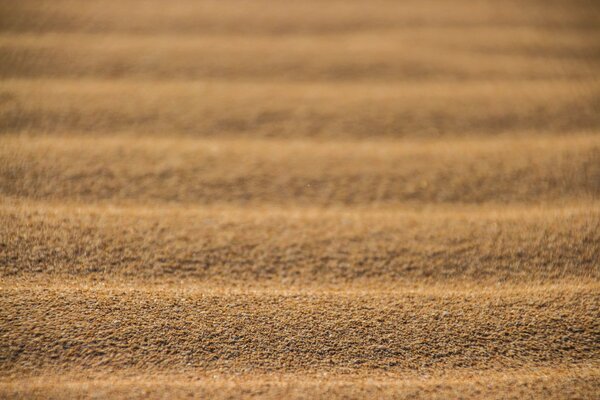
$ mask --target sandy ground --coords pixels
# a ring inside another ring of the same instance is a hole
[[[272,1],[110,0],[0,1],[0,398],[336,398],[591,399],[600,397],[600,110],[600,8],[593,1]]]

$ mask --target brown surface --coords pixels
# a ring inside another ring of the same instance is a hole
[[[8,205],[0,212],[0,233],[6,240],[0,258],[4,265],[2,276],[44,275],[100,279],[111,278],[149,280],[159,279],[213,281],[219,285],[278,283],[301,285],[393,285],[397,283],[492,283],[530,281],[553,283],[574,279],[597,280],[600,276],[598,257],[600,250],[600,207],[591,204],[557,208],[541,207],[464,207],[440,207],[422,210],[366,210],[280,209],[248,210],[244,208],[216,208],[81,206],[43,206],[31,204],[26,206]]]
[[[49,374],[43,377],[13,379],[0,382],[0,388],[8,397],[34,399],[76,397],[162,399],[166,397],[185,398],[189,397],[227,399],[244,397],[257,398],[278,398],[305,399],[318,398],[339,399],[386,398],[435,399],[442,400],[459,396],[464,399],[512,399],[533,398],[554,399],[575,398],[594,398],[599,389],[597,368],[587,366],[582,368],[556,369],[543,368],[506,370],[501,373],[487,371],[479,372],[461,372],[450,375],[432,376],[428,374],[417,375],[408,373],[393,377],[389,375],[329,374],[314,375],[292,374],[244,374],[235,376],[215,374],[204,376],[196,374],[163,375],[154,373],[151,380],[138,372],[126,372],[122,374],[62,375]]]
[[[1,149],[0,180],[5,195],[21,198],[94,201],[98,200],[121,201],[126,200],[198,204],[336,206],[364,206],[371,207],[444,203],[498,203],[589,200],[600,195],[600,136],[592,134],[561,137],[484,139],[480,140],[452,140],[385,142],[335,142],[252,140],[213,140],[61,137],[43,138],[5,138]]]
[[[318,139],[474,137],[483,138],[501,134],[531,137],[554,134],[577,134],[584,130],[595,130],[599,125],[600,84],[592,80],[583,84],[575,79],[553,80],[487,80],[379,82],[275,82],[210,80],[188,81],[178,79],[147,82],[142,80],[78,79],[19,79],[5,80],[0,88],[3,104],[0,114],[0,128],[1,132],[52,133],[91,134],[141,136],[146,135],[175,137],[184,136],[220,138],[224,137]]]
[[[110,0],[0,1],[0,398],[385,398],[546,399],[600,397],[600,63],[600,8],[591,1],[274,1]]]
[[[438,290],[409,292],[397,289],[392,292],[277,292],[271,289],[266,291],[213,293],[206,289],[183,288],[137,287],[31,287],[18,284],[15,289],[3,289],[0,317],[12,327],[3,336],[3,370],[35,372],[41,369],[82,368],[137,368],[147,372],[157,369],[245,372],[280,371],[378,371],[399,372],[417,369],[439,371],[468,368],[481,369],[587,363],[595,360],[600,332],[598,286],[554,288],[550,293],[542,289],[513,289],[467,293]]]

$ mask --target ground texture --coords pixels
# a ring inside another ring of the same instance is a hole
[[[197,1],[121,0],[0,1],[0,398],[211,398],[592,399],[600,397],[600,9],[594,1],[335,1]]]

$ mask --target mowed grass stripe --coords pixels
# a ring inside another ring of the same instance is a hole
[[[33,134],[60,134],[77,132],[83,135],[121,132],[132,135],[215,137],[353,139],[380,138],[483,137],[501,134],[544,136],[550,134],[586,131],[600,132],[600,84],[590,81],[567,80],[563,81],[495,82],[411,82],[394,84],[255,82],[199,81],[162,81],[152,82],[97,79],[79,80],[25,79],[0,82],[0,133],[26,132]]]
[[[572,49],[568,45],[548,46],[536,52],[534,45],[500,43],[498,48],[477,42],[471,46],[462,44],[462,39],[452,43],[438,42],[430,37],[399,35],[335,35],[318,37],[302,36],[206,36],[198,37],[76,34],[18,35],[3,33],[0,37],[0,78],[130,78],[154,80],[173,79],[221,79],[281,81],[373,81],[377,82],[404,81],[451,80],[455,81],[486,80],[494,81],[571,79],[596,80],[600,53],[594,43],[589,43],[583,33]],[[600,33],[592,33],[591,37],[600,37]]]
[[[309,288],[329,287],[351,290],[394,290],[415,284],[443,285],[474,290],[477,285],[530,283],[534,284],[593,283],[600,279],[600,208],[593,204],[570,207],[520,207],[513,210],[484,207],[480,209],[428,208],[421,210],[389,210],[255,209],[209,208],[203,209],[179,207],[161,208],[70,205],[56,207],[32,204],[13,205],[0,208],[0,276],[22,279],[75,279],[132,282],[188,282],[216,287]]]
[[[233,294],[211,295],[172,292],[71,290],[63,291],[33,285],[29,288],[3,289],[0,293],[0,319],[3,323],[2,362],[1,370],[5,373],[41,371],[45,369],[112,368],[142,368],[146,371],[172,369],[237,372],[258,371],[288,371],[435,370],[439,372],[459,368],[501,369],[595,362],[599,350],[600,323],[596,317],[600,302],[597,291],[533,293],[519,296],[494,294],[488,296],[456,295],[428,296],[325,293],[305,295]]]
[[[190,140],[114,137],[5,137],[0,140],[0,190],[4,196],[27,199],[98,201],[175,202],[193,204],[349,206],[380,206],[404,204],[462,204],[567,201],[595,198],[600,192],[600,136],[592,133],[558,137],[473,139],[465,140],[340,142],[256,140]]]
[[[469,28],[501,27],[506,28],[532,27],[554,29],[589,29],[594,27],[599,8],[589,1],[576,1],[567,3],[558,1],[540,3],[536,1],[491,3],[486,1],[455,1],[451,4],[442,0],[424,2],[415,0],[400,2],[391,0],[363,1],[324,1],[283,2],[268,0],[252,1],[204,1],[200,2],[189,0],[167,3],[156,0],[96,1],[92,3],[67,0],[57,0],[50,2],[35,0],[24,0],[17,2],[5,2],[0,5],[0,11],[7,17],[0,20],[0,30],[15,32],[69,32],[73,31],[130,33],[143,34],[160,32],[194,34],[235,33],[297,34],[318,33],[322,34],[359,31],[371,31],[380,32],[387,29],[436,29],[452,27]]]
[[[475,399],[538,398],[562,400],[566,398],[593,399],[600,388],[599,380],[600,372],[597,366],[581,367],[571,365],[552,368],[527,368],[499,371],[457,371],[441,376],[432,376],[425,374],[388,374],[380,378],[377,374],[346,374],[338,377],[332,374],[320,377],[285,374],[262,375],[249,373],[233,377],[220,375],[205,376],[178,374],[157,374],[133,372],[118,375],[69,373],[63,375],[55,374],[39,377],[20,377],[0,381],[0,394],[6,398],[49,399],[65,399],[86,397],[104,397],[114,399],[163,399],[167,397],[173,399],[185,398],[238,399],[260,398],[267,399],[304,399],[308,398],[349,399],[368,397],[404,399],[447,399],[460,394],[461,399]]]

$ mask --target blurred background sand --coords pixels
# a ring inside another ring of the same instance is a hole
[[[600,392],[600,7],[595,1],[292,1],[0,0],[0,397],[15,398],[320,398],[597,398]]]

